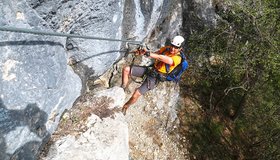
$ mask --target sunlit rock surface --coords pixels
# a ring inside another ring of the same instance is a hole
[[[40,147],[54,131],[64,110],[71,107],[76,99],[80,94],[81,86],[81,80],[67,64],[67,57],[63,45],[63,39],[54,37],[38,36],[27,34],[5,32],[1,32],[0,37],[0,50],[1,54],[0,61],[0,139],[0,159],[8,159],[12,158],[19,159],[35,159],[37,153]],[[52,31],[43,20],[23,1],[12,0],[10,1],[0,1],[0,25],[33,29],[47,30]]]

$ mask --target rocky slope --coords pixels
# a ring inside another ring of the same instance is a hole
[[[66,159],[87,159],[91,160],[104,159],[120,160],[131,159],[141,159],[145,160],[164,159],[179,159],[177,160],[189,159],[187,150],[182,145],[182,138],[177,131],[180,126],[178,117],[176,116],[177,112],[177,102],[179,97],[178,92],[179,87],[172,83],[163,83],[158,85],[158,88],[144,96],[134,105],[128,110],[125,116],[121,113],[121,108],[124,103],[131,95],[130,90],[125,93],[123,89],[117,86],[109,89],[104,89],[100,88],[101,91],[94,92],[90,91],[81,98],[72,109],[65,113],[58,129],[52,136],[50,142],[41,155],[41,159],[45,160]],[[131,90],[140,84],[131,81],[130,88]],[[172,90],[167,94],[165,90]]]
[[[115,87],[110,89],[105,90],[94,93],[90,92],[84,95],[71,110],[67,111],[62,118],[57,131],[53,134],[49,143],[41,154],[40,159],[55,160],[82,159],[80,160],[91,159],[128,159],[129,150],[128,149],[128,131],[127,124],[124,117],[119,108],[124,102],[125,95],[123,89],[119,87]]]

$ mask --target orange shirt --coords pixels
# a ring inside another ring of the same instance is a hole
[[[177,65],[181,63],[181,59],[180,52],[179,52],[174,55],[171,54],[169,50],[170,50],[170,47],[166,46],[168,47],[164,47],[160,48],[160,50],[155,53],[159,54],[163,54],[172,58],[173,59],[173,63],[174,64],[170,65],[169,73],[168,71],[169,74]],[[156,70],[162,73],[167,73],[166,70],[166,63],[162,62],[163,61],[156,60],[154,66]]]

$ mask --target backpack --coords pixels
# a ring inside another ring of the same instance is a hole
[[[183,52],[180,51],[180,55],[182,59],[181,58],[181,63],[176,66],[170,73],[168,73],[170,68],[170,65],[168,64],[164,65],[166,66],[166,71],[168,74],[166,76],[166,81],[173,81],[177,83],[180,79],[182,74],[186,69],[187,71],[188,65],[188,63],[185,56]]]

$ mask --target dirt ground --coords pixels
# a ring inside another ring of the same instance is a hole
[[[179,135],[179,131],[180,123],[174,123],[174,126],[166,127],[166,122],[161,120],[149,111],[145,111],[148,109],[142,108],[138,108],[135,106],[131,106],[127,111],[125,118],[128,124],[129,130],[129,139],[130,155],[130,159],[135,160],[185,160],[189,159],[188,155],[188,151],[182,143],[186,143],[186,138]],[[179,121],[179,119],[176,120]]]

